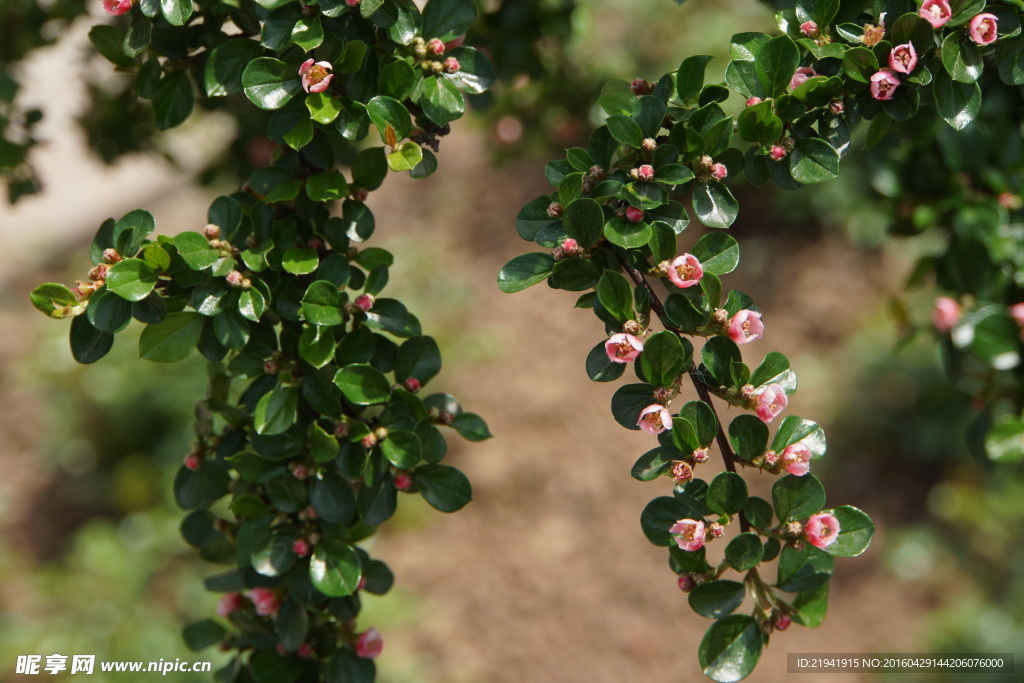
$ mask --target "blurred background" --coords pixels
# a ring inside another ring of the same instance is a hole
[[[384,633],[385,655],[377,661],[382,683],[700,681],[696,647],[707,624],[690,610],[663,557],[640,533],[639,514],[648,500],[667,491],[666,480],[642,485],[628,472],[651,442],[614,424],[607,407],[616,384],[591,384],[583,360],[604,332],[589,311],[573,310],[574,295],[537,287],[511,297],[493,286],[498,269],[524,248],[512,226],[520,206],[547,191],[542,164],[585,140],[601,115],[590,107],[608,77],[658,79],[690,54],[712,54],[708,82],[721,81],[732,33],[773,30],[771,7],[755,0],[627,3],[606,0],[482,1],[492,15],[479,34],[508,79],[442,141],[440,171],[422,182],[395,173],[369,201],[379,224],[374,243],[397,253],[390,285],[440,344],[446,368],[435,384],[487,419],[496,438],[478,445],[452,440],[450,456],[474,483],[475,501],[458,515],[444,516],[412,497],[402,497],[398,515],[370,544],[396,573],[396,588],[385,598],[368,597],[361,623]],[[183,624],[213,614],[216,598],[203,590],[201,578],[216,571],[181,540],[170,482],[189,446],[193,405],[206,386],[201,358],[167,367],[141,362],[131,332],[120,335],[111,354],[93,366],[77,366],[67,347],[67,323],[48,320],[32,309],[27,294],[39,282],[86,279],[89,241],[103,219],[145,206],[165,234],[202,228],[210,198],[235,190],[235,173],[260,156],[262,121],[247,130],[222,111],[198,111],[180,128],[155,137],[150,108],[132,97],[125,78],[92,51],[85,34],[103,16],[99,3],[51,1],[45,18],[34,0],[0,0],[0,40],[5,82],[20,81],[16,112],[6,97],[3,123],[34,144],[8,168],[9,190],[21,200],[0,206],[0,406],[0,680],[11,680],[19,654],[96,654],[100,660],[223,660],[217,651],[188,652],[179,636]],[[853,504],[872,514],[880,529],[863,557],[838,562],[828,617],[822,627],[777,633],[750,680],[786,679],[786,653],[1013,652],[1024,644],[1024,478],[1018,464],[994,464],[974,445],[977,420],[969,397],[947,385],[933,334],[907,339],[907,324],[926,328],[935,290],[903,291],[916,258],[937,248],[934,236],[889,237],[891,204],[877,192],[871,156],[856,137],[839,179],[795,193],[734,183],[742,212],[732,231],[741,244],[742,264],[724,285],[755,293],[768,333],[750,352],[783,351],[801,379],[788,411],[824,425],[830,451],[814,468],[829,492],[829,505]],[[501,32],[518,20],[536,34],[532,43],[500,40]],[[768,492],[771,481],[748,474],[754,492]],[[837,683],[881,678],[848,674],[828,677]],[[695,222],[680,241],[691,245],[702,229]],[[969,680],[919,675],[913,680]]]

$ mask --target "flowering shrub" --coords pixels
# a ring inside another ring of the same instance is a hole
[[[419,493],[439,511],[456,511],[472,498],[467,478],[444,463],[446,427],[473,441],[489,438],[485,423],[446,394],[420,395],[442,365],[437,346],[402,303],[382,296],[394,256],[365,244],[377,226],[365,201],[391,171],[422,179],[435,171],[441,142],[466,109],[463,94],[482,95],[497,78],[488,58],[463,42],[478,16],[472,0],[430,0],[421,13],[410,0],[244,0],[232,4],[168,0],[101,0],[102,10],[118,19],[89,32],[95,48],[116,66],[133,74],[137,96],[150,100],[161,130],[183,123],[196,106],[254,105],[276,147],[271,165],[253,171],[239,192],[214,200],[203,227],[173,237],[153,236],[154,218],[142,209],[103,223],[91,247],[93,266],[75,288],[49,282],[32,292],[34,306],[53,318],[71,317],[71,353],[83,364],[98,361],[133,318],[144,324],[139,354],[156,362],[178,362],[196,348],[210,363],[208,395],[197,406],[196,440],[175,481],[175,499],[188,511],[181,533],[207,559],[232,566],[206,583],[221,594],[217,615],[185,629],[190,647],[213,645],[237,651],[222,679],[343,680],[371,681],[384,641],[376,629],[357,623],[361,592],[386,593],[392,573],[358,545],[394,513],[398,492]],[[858,125],[867,120],[867,146],[884,149],[891,129],[937,115],[956,132],[983,115],[981,79],[987,59],[1007,87],[1024,85],[1018,2],[797,0],[777,13],[780,36],[750,33],[734,35],[724,84],[705,84],[706,56],[691,56],[655,82],[612,80],[597,101],[608,117],[585,148],[574,147],[544,170],[555,191],[526,205],[515,223],[520,236],[544,249],[512,259],[498,276],[502,291],[515,292],[545,280],[554,288],[582,293],[575,306],[592,310],[605,328],[584,364],[593,381],[617,381],[629,368],[640,381],[619,387],[612,400],[613,419],[658,441],[631,469],[638,481],[672,480],[671,495],[656,497],[641,514],[641,530],[654,545],[669,548],[670,565],[695,612],[714,620],[697,649],[702,670],[714,680],[737,680],[751,673],[769,636],[796,623],[813,628],[823,621],[835,558],[862,554],[875,532],[870,517],[851,505],[827,508],[824,488],[811,471],[827,446],[817,423],[785,412],[798,383],[787,358],[776,350],[747,365],[740,347],[760,351],[770,334],[754,299],[722,282],[739,264],[739,243],[724,232],[740,209],[726,181],[740,178],[789,190],[835,178]],[[1020,366],[1022,277],[1004,283],[990,274],[1019,260],[990,227],[1022,207],[1009,172],[959,208],[922,200],[913,210],[953,214],[948,253],[924,264],[954,297],[939,298],[932,321],[949,349],[997,374]],[[1019,405],[1002,396],[992,453],[1024,434]],[[777,475],[770,501],[750,495],[740,467]],[[695,240],[685,233],[691,215],[681,198],[708,232]],[[734,92],[747,105],[734,118],[721,106]],[[716,406],[724,403],[747,411],[724,424]],[[1016,386],[988,373],[986,392]],[[724,548],[722,563],[708,562],[707,544]],[[942,163],[958,159],[940,139]],[[725,470],[709,472],[715,448]],[[774,581],[761,565],[778,561]],[[492,54],[505,54],[492,30]],[[920,159],[904,159],[907,178]],[[749,595],[752,610],[736,613]]]

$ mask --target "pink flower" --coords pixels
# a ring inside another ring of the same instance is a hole
[[[716,180],[720,181],[726,178],[728,173],[727,169],[725,165],[720,163],[716,163],[711,166],[710,171],[711,177]]]
[[[244,603],[242,595],[236,592],[231,592],[222,596],[218,602],[216,610],[218,615],[222,617],[227,617],[234,611],[243,607]]]
[[[673,535],[679,548],[689,552],[695,551],[703,547],[705,540],[705,525],[703,521],[699,521],[687,518],[678,521],[669,529],[669,533]]]
[[[608,358],[611,362],[618,363],[627,363],[635,361],[643,349],[643,345],[640,339],[631,334],[623,333],[618,333],[613,335],[605,342],[605,350]]]
[[[292,549],[293,553],[300,558],[309,555],[311,548],[309,542],[304,539],[298,539],[293,542]]]
[[[638,420],[638,426],[644,431],[650,434],[656,435],[672,428],[672,418],[667,408],[659,404],[652,404],[644,409],[641,413]]]
[[[818,75],[817,74],[813,67],[801,67],[796,69],[791,79],[789,86],[789,90],[794,90],[810,78]]]
[[[684,253],[673,260],[670,264],[668,270],[668,274],[669,280],[679,288],[688,288],[699,283],[703,276],[703,269],[697,258],[688,253]]]
[[[364,312],[369,311],[373,306],[375,302],[373,295],[367,294],[361,294],[353,302],[355,307]]]
[[[825,548],[833,544],[837,538],[840,531],[840,526],[839,522],[835,516],[829,513],[818,513],[810,517],[806,523],[804,531],[808,542],[812,545],[818,548]]]
[[[806,36],[810,38],[816,37],[819,33],[819,28],[814,21],[805,21],[800,27],[801,32]]]
[[[645,213],[644,211],[633,206],[629,206],[626,210],[625,215],[628,220],[633,223],[638,223],[643,220]]]
[[[870,79],[870,91],[873,98],[877,100],[890,100],[893,98],[896,88],[900,85],[900,81],[890,69],[882,69],[874,74]]]
[[[935,328],[940,332],[949,332],[955,325],[958,321],[961,313],[960,305],[953,299],[949,297],[944,296],[936,298],[932,316],[932,322]]]
[[[323,61],[314,63],[314,59],[310,58],[301,65],[298,72],[302,79],[302,86],[307,93],[316,93],[325,91],[328,87],[334,75],[328,72],[333,68],[330,62]]]
[[[274,590],[266,588],[255,588],[248,591],[246,595],[253,603],[257,614],[261,616],[272,616],[276,614],[282,605],[282,600]]]
[[[103,0],[103,9],[108,15],[119,16],[124,14],[130,11],[133,5],[133,0]]]
[[[892,70],[909,75],[915,68],[917,64],[917,57],[915,49],[912,43],[907,43],[893,47],[889,57],[889,64]]]
[[[185,457],[183,464],[188,470],[195,471],[201,467],[203,460],[201,455],[195,453],[191,453]]]
[[[429,53],[436,55],[444,54],[443,53],[445,50],[445,43],[438,38],[434,38],[428,41],[426,46]]]
[[[394,482],[395,487],[399,490],[406,491],[410,489],[412,485],[411,477],[406,473],[403,472],[395,475]]]
[[[652,180],[655,176],[655,172],[652,166],[648,164],[643,164],[636,171],[637,179],[644,182]]]
[[[931,24],[933,28],[940,28],[948,22],[952,14],[950,5],[948,0],[924,0],[918,14]]]
[[[1017,323],[1022,329],[1020,335],[1021,339],[1024,340],[1024,303],[1019,303],[1009,307],[1009,314]]]
[[[997,17],[989,13],[981,13],[972,18],[969,24],[969,34],[971,39],[979,45],[986,45],[994,42],[997,38]]]
[[[355,645],[355,651],[358,657],[366,659],[373,659],[380,655],[383,644],[383,640],[381,636],[374,627],[360,634],[357,638]]]
[[[755,96],[749,98],[746,102],[747,107],[753,106],[762,102],[762,98]]]
[[[759,312],[745,309],[739,311],[730,319],[728,327],[728,335],[736,344],[744,344],[762,337],[764,332],[764,326],[761,320],[761,315]]]
[[[771,423],[775,417],[785,409],[788,404],[788,399],[785,392],[781,386],[777,384],[770,384],[761,391],[757,396],[756,412],[759,418],[765,423]]]
[[[449,74],[453,74],[457,73],[460,69],[460,64],[456,58],[452,57],[449,57],[444,60],[443,65],[444,72]]]
[[[775,145],[770,148],[769,155],[773,161],[777,162],[781,160],[787,156],[787,151],[785,147],[781,145]]]
[[[346,4],[351,7],[358,7],[361,2],[361,0],[346,0]]]
[[[811,458],[812,454],[809,448],[801,442],[797,442],[786,447],[781,454],[782,461],[785,466],[788,473],[797,476],[804,476],[809,472],[810,468],[809,462]]]

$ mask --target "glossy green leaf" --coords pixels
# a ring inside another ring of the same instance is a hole
[[[961,83],[953,81],[944,71],[939,71],[934,74],[933,85],[933,90],[937,108],[940,115],[948,124],[956,130],[961,130],[971,123],[980,111],[982,98],[981,91],[977,83]]]
[[[472,26],[476,19],[476,6],[472,0],[430,0],[423,9],[422,18],[422,32],[424,38],[438,38],[444,41],[449,41],[465,33]]]
[[[339,474],[332,472],[324,472],[310,483],[309,494],[309,502],[319,517],[330,523],[341,524],[348,524],[355,513],[356,501],[351,484],[343,479]]]
[[[633,318],[632,299],[632,289],[624,277],[618,272],[606,270],[599,280],[596,290],[599,303],[610,316],[621,325]]]
[[[703,87],[706,67],[713,58],[708,55],[695,55],[686,58],[679,67],[676,76],[676,93],[679,99],[685,102],[696,98]]]
[[[160,0],[160,10],[165,19],[173,26],[183,26],[191,16],[193,12],[193,4],[192,0]]]
[[[983,61],[976,45],[970,41],[965,33],[959,31],[955,31],[948,34],[942,42],[940,53],[943,65],[952,80],[963,83],[975,83],[981,75],[984,65]]]
[[[441,465],[424,465],[413,470],[412,474],[413,482],[424,498],[431,506],[442,512],[453,512],[459,510],[472,500],[472,489],[468,480],[462,472],[453,467]]]
[[[826,452],[826,444],[824,432],[817,423],[790,414],[780,424],[772,444],[772,449],[779,453],[789,445],[800,442],[809,448],[814,458],[820,458]]]
[[[323,280],[317,280],[308,287],[301,301],[301,313],[307,321],[316,325],[335,326],[343,324],[344,320],[343,300],[338,288],[334,283]]]
[[[622,144],[637,148],[641,146],[644,137],[639,124],[630,117],[625,115],[615,115],[609,117],[606,122],[609,131],[614,139]]]
[[[588,198],[581,198],[565,207],[562,222],[567,235],[578,241],[581,247],[590,248],[601,238],[604,227],[604,215],[601,207],[595,200]]]
[[[737,456],[744,461],[749,461],[764,453],[767,446],[769,431],[767,426],[756,416],[748,414],[742,414],[733,419],[729,427],[729,440]]]
[[[386,402],[391,396],[391,384],[382,373],[369,365],[363,364],[351,364],[337,371],[334,382],[350,402],[359,405],[370,405]]]
[[[548,253],[529,253],[514,258],[501,269],[498,276],[498,288],[505,293],[514,293],[527,288],[545,279],[550,275],[555,263],[553,256]]]
[[[789,475],[785,475],[776,482],[772,490],[773,505],[778,518],[784,522],[794,520],[803,520],[820,511],[825,505],[825,489],[814,475],[808,474],[800,477]]]
[[[690,348],[684,348],[684,343],[675,333],[664,330],[649,336],[644,343],[643,350],[637,361],[639,363],[644,376],[651,385],[662,387],[673,387],[677,385],[681,374],[687,370],[692,360],[692,348],[687,340],[686,345]]]
[[[737,266],[739,262],[739,247],[735,239],[729,235],[717,232],[712,232],[701,237],[692,248],[690,253],[697,258],[700,262],[704,272],[719,276],[732,272]]]
[[[707,505],[712,511],[721,515],[732,515],[738,512],[744,505],[748,497],[747,486],[741,475],[731,472],[721,472],[714,477],[709,485],[706,498]]]
[[[692,201],[694,211],[701,223],[708,227],[719,228],[728,228],[735,220],[739,211],[739,205],[729,189],[723,184],[719,182],[698,183],[694,189]]]
[[[131,303],[105,288],[101,289],[90,296],[86,313],[91,325],[102,332],[115,333],[125,328],[131,320]]]
[[[790,37],[784,35],[770,39],[763,44],[754,58],[756,74],[761,86],[768,95],[773,97],[785,93],[792,77],[800,62],[800,50]]]
[[[755,620],[748,615],[729,615],[715,622],[704,635],[698,649],[698,659],[704,675],[714,681],[721,683],[732,683],[743,679],[752,672],[758,661],[764,642],[764,638]]]
[[[362,573],[360,560],[355,548],[337,540],[325,538],[318,544],[310,560],[309,575],[312,585],[323,594],[332,597],[343,597],[353,594],[358,587]]]
[[[839,163],[839,154],[827,141],[816,138],[804,138],[797,141],[795,147],[789,157],[789,169],[794,181],[807,184],[823,182],[834,178],[838,175]]]
[[[426,116],[435,123],[442,126],[458,119],[465,113],[465,102],[462,94],[452,81],[437,77],[431,76],[423,80],[421,88],[421,105]]]
[[[125,53],[124,48],[125,33],[114,27],[105,25],[92,26],[88,34],[89,39],[95,49],[104,57],[115,65],[124,68],[130,68],[134,66],[134,60]]]
[[[177,362],[187,357],[198,341],[202,330],[202,316],[194,312],[168,313],[163,322],[146,326],[143,330],[139,340],[140,357],[155,362]]]
[[[295,422],[297,417],[298,393],[296,389],[288,387],[280,387],[263,395],[257,404],[254,413],[254,427],[257,433],[263,435],[273,435],[285,433]]]
[[[396,467],[400,469],[409,469],[415,466],[421,459],[421,443],[414,431],[397,429],[390,430],[387,437],[381,443],[382,450],[386,458]]]
[[[242,77],[242,83],[245,94],[257,107],[267,110],[276,110],[281,108],[296,94],[302,89],[297,69],[277,59],[266,57],[260,57],[253,60],[245,67]]]
[[[112,347],[114,338],[113,334],[96,329],[89,321],[87,316],[78,315],[72,319],[69,339],[73,357],[80,364],[91,364],[106,355]]]
[[[869,545],[874,535],[875,526],[870,517],[856,507],[850,506],[842,506],[831,511],[840,524],[840,530],[835,542],[823,549],[829,554],[841,557],[855,557],[863,553]]]
[[[794,550],[789,544],[783,547],[779,556],[777,585],[782,590],[790,592],[800,592],[813,590],[828,582],[833,572],[835,561],[833,557],[825,552],[809,544],[805,544],[801,550]]]
[[[732,613],[742,604],[745,598],[746,591],[742,583],[730,580],[716,580],[696,586],[688,595],[688,601],[691,608],[700,615],[711,619],[718,619]]]
[[[725,558],[736,571],[744,572],[754,568],[760,563],[764,555],[764,548],[759,535],[748,532],[739,534],[730,541],[725,550]]]

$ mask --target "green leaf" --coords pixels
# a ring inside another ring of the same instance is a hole
[[[300,605],[295,599],[287,599],[277,618],[277,630],[280,636],[280,644],[288,652],[294,652],[299,649],[306,640],[309,634],[310,622],[309,614],[304,606]],[[261,668],[261,673],[267,670]]]
[[[435,123],[442,126],[460,118],[465,112],[465,102],[462,94],[452,81],[432,76],[424,79],[421,88],[421,105],[426,116]]]
[[[722,515],[732,515],[740,511],[748,498],[747,486],[743,478],[738,474],[731,472],[721,472],[714,477],[709,486],[706,499],[707,505],[712,511]]]
[[[366,105],[367,112],[371,120],[378,129],[382,141],[386,141],[386,129],[389,125],[393,130],[398,141],[404,140],[412,132],[413,126],[411,117],[407,109],[395,99],[378,95],[370,100]]]
[[[813,458],[818,458],[825,454],[826,448],[825,436],[823,431],[817,423],[790,414],[783,420],[778,429],[771,448],[779,453],[789,445],[800,442],[806,445],[811,452]]]
[[[601,238],[604,227],[604,215],[601,207],[595,200],[588,198],[580,198],[565,207],[563,218],[563,226],[568,236],[578,241],[581,247],[590,248]]]
[[[831,555],[809,544],[805,544],[801,550],[796,550],[787,545],[783,547],[779,557],[777,585],[781,590],[789,592],[800,592],[814,590],[827,582],[833,573],[835,560]]]
[[[147,49],[150,43],[152,31],[152,22],[139,16],[133,16],[132,21],[123,43],[123,50],[129,57],[136,57]]]
[[[737,456],[741,459],[748,462],[765,452],[769,434],[768,427],[754,415],[744,414],[734,418],[729,427],[729,440]]]
[[[113,334],[96,329],[89,321],[87,316],[78,315],[72,320],[70,332],[70,344],[73,357],[80,364],[91,364],[106,355],[112,347],[114,338]]]
[[[334,382],[350,402],[359,405],[370,405],[386,402],[391,396],[391,384],[382,373],[369,365],[363,364],[350,364],[339,370],[335,376]]]
[[[394,375],[397,382],[404,382],[410,378],[414,378],[424,385],[436,376],[440,371],[442,362],[440,352],[436,342],[431,336],[420,336],[408,340],[401,345],[396,356],[394,368]]]
[[[827,581],[816,589],[799,593],[793,601],[793,607],[797,610],[793,617],[793,621],[809,628],[815,628],[823,622],[827,610],[829,585]]]
[[[784,123],[775,114],[772,108],[772,102],[765,101],[745,108],[737,118],[737,129],[742,139],[749,142],[759,142],[763,144],[770,144],[776,141],[782,133]]]
[[[549,285],[554,288],[572,291],[582,291],[591,289],[595,286],[601,274],[601,269],[593,261],[583,258],[571,258],[556,262],[549,280]]]
[[[1024,38],[1015,37],[998,42],[996,50],[996,58],[1000,78],[1006,85],[1024,85]]]
[[[653,396],[652,387],[647,384],[629,384],[618,388],[611,399],[611,408],[614,419],[622,426],[634,431],[640,429],[637,423],[641,411],[653,403]]]
[[[320,46],[324,40],[324,30],[319,15],[314,15],[310,17],[306,16],[299,19],[294,26],[291,33],[291,42],[300,47],[307,52],[311,51]]]
[[[700,447],[708,447],[716,437],[718,430],[718,421],[711,406],[701,400],[694,400],[686,403],[679,412],[679,416],[692,426]]]
[[[711,619],[718,619],[732,613],[743,603],[746,591],[742,583],[729,580],[717,580],[698,585],[688,594],[688,601],[691,608],[700,615]]]
[[[183,638],[188,648],[193,651],[198,651],[210,646],[215,645],[223,638],[226,633],[226,629],[220,624],[212,619],[204,619],[200,621],[193,623],[185,627],[183,631]]]
[[[1016,463],[1024,459],[1024,420],[1014,415],[1005,415],[1000,418],[990,427],[985,435],[985,452],[990,459],[996,462]]]
[[[336,347],[336,341],[332,329],[313,324],[304,326],[299,339],[298,348],[300,357],[314,367],[321,368],[334,358]]]
[[[552,272],[555,262],[552,254],[535,252],[515,257],[502,268],[498,275],[498,288],[505,293],[514,293],[525,289],[547,278]]]
[[[714,57],[707,55],[696,55],[684,59],[676,74],[676,91],[680,100],[684,102],[695,99],[703,88],[706,66]]]
[[[395,429],[389,431],[387,437],[381,443],[382,450],[386,458],[396,467],[400,469],[409,469],[415,466],[421,459],[421,441],[414,432],[409,430]]]
[[[52,318],[62,318],[66,316],[70,309],[78,305],[78,301],[72,292],[65,285],[57,283],[45,283],[38,286],[31,292],[30,296],[33,306],[38,310]]]
[[[652,481],[669,471],[672,467],[673,463],[681,454],[677,449],[669,447],[657,447],[641,456],[632,467],[631,476],[639,481]]]
[[[328,522],[338,524],[349,524],[356,510],[356,499],[353,493],[352,485],[335,472],[324,472],[310,484],[309,495],[309,502],[318,516]]]
[[[764,548],[759,536],[755,533],[748,532],[739,534],[730,541],[725,550],[725,558],[736,571],[744,572],[754,568],[761,562],[764,556]]]
[[[688,500],[678,497],[669,497],[663,496],[651,500],[645,508],[641,515],[641,529],[649,541],[654,545],[662,547],[677,546],[669,530],[679,519],[701,519],[705,510],[701,510],[694,505],[692,499]]]
[[[472,500],[472,491],[470,483],[462,472],[453,467],[441,465],[424,465],[413,470],[412,477],[414,483],[427,502],[436,509],[442,512],[453,512],[459,510]]]
[[[324,537],[317,546],[310,560],[309,575],[312,585],[323,594],[332,597],[344,597],[352,594],[357,590],[362,574],[361,564],[358,554],[354,548],[340,541]]]
[[[124,45],[125,35],[117,28],[107,25],[98,25],[89,30],[88,37],[94,48],[104,57],[115,65],[124,68],[130,68],[134,66],[134,60],[124,52]]]
[[[750,674],[756,665],[762,650],[764,638],[755,620],[748,615],[729,615],[715,622],[705,634],[698,648],[698,658],[704,675],[713,680],[722,683],[730,683],[741,680]]]
[[[795,520],[803,520],[820,511],[825,505],[825,490],[821,483],[811,473],[800,477],[789,475],[784,476],[775,483],[772,490],[772,497],[775,511],[778,518],[784,522]]]
[[[335,170],[310,176],[306,182],[306,194],[312,201],[321,202],[343,199],[349,195],[349,187],[343,175]]]
[[[334,283],[323,280],[317,280],[308,287],[301,301],[301,314],[307,321],[316,325],[335,326],[344,324],[343,299]]]
[[[644,377],[652,385],[658,387],[674,387],[678,382],[681,374],[687,370],[692,361],[692,347],[684,350],[684,344],[675,333],[665,330],[649,336],[638,359]]]
[[[823,550],[832,555],[842,557],[855,557],[863,553],[869,545],[874,534],[875,526],[870,517],[856,507],[850,506],[842,506],[831,511],[840,524],[840,531],[835,541]]]
[[[941,44],[941,59],[946,70],[953,80],[962,83],[974,83],[981,75],[984,64],[976,45],[968,39],[965,33],[958,31],[954,31],[947,35]]]
[[[613,218],[604,227],[604,236],[611,243],[625,249],[635,249],[645,246],[651,240],[653,233],[651,226],[645,222],[634,223],[620,218]]]
[[[298,535],[293,531],[275,531],[268,535],[254,547],[251,556],[252,567],[260,574],[273,577],[283,575],[294,565],[297,558],[292,551],[292,546]]]
[[[176,362],[186,358],[199,339],[203,324],[201,315],[194,312],[177,312],[168,314],[163,322],[146,326],[143,330],[139,340],[140,358],[156,362]]]
[[[276,110],[281,108],[296,94],[302,89],[298,70],[277,59],[266,57],[260,57],[253,60],[245,67],[242,77],[242,83],[244,91],[249,100],[258,107],[265,110]]]
[[[739,249],[738,244],[734,238],[724,233],[712,232],[701,237],[692,248],[690,253],[697,258],[700,262],[704,272],[720,276],[732,272],[737,266],[739,262]]]
[[[617,380],[623,373],[627,364],[612,362],[608,357],[605,348],[605,341],[601,341],[591,349],[586,360],[586,371],[588,376],[592,381],[601,382],[607,382]]]
[[[470,47],[459,47],[445,53],[459,62],[460,70],[453,74],[444,73],[440,76],[450,81],[459,89],[470,94],[481,94],[490,88],[498,78],[493,65],[488,58],[477,50]]]
[[[473,0],[430,0],[423,9],[422,18],[422,33],[425,38],[438,38],[444,41],[449,41],[465,33],[472,26],[476,19],[476,7]]]
[[[186,72],[173,72],[164,75],[157,86],[152,98],[152,103],[157,125],[160,130],[165,130],[179,125],[189,117],[193,109],[194,99],[191,82]]]
[[[478,442],[493,437],[483,419],[474,413],[462,412],[454,416],[451,426],[464,438],[472,442]]]
[[[271,435],[282,434],[290,429],[297,419],[298,393],[296,389],[288,387],[280,387],[263,395],[257,404],[254,413],[254,427],[257,433],[263,435]]]
[[[815,138],[804,138],[796,141],[795,147],[789,158],[789,168],[794,181],[807,184],[823,182],[834,178],[838,175],[839,163],[839,154],[827,141]]]
[[[183,26],[191,16],[193,12],[193,4],[192,0],[160,0],[160,10],[166,20],[173,26]]]
[[[609,315],[621,325],[633,318],[632,299],[632,290],[624,276],[617,272],[606,269],[599,281],[596,289],[598,302]]]
[[[423,150],[418,143],[411,141],[405,141],[396,146],[391,153],[388,154],[386,158],[389,169],[395,172],[410,171],[414,169],[423,159]]]
[[[732,374],[732,367],[734,363],[740,363],[743,359],[737,344],[727,337],[715,336],[707,341],[701,351],[701,355],[703,364],[713,379],[719,383],[719,387],[729,387],[733,385]]]
[[[938,71],[934,74],[933,88],[937,109],[944,120],[956,130],[961,130],[971,123],[980,111],[982,98],[981,91],[977,83],[961,83],[953,81],[944,71]]]
[[[214,264],[220,256],[219,252],[211,248],[207,238],[196,232],[189,231],[180,233],[173,238],[173,243],[179,255],[192,270],[202,271]]]
[[[637,148],[641,146],[644,136],[638,123],[628,116],[619,114],[609,117],[606,122],[609,131],[614,139],[622,144]]]
[[[207,97],[219,97],[243,92],[242,76],[247,64],[261,55],[259,43],[242,37],[228,39],[212,50],[204,67],[204,84]]]
[[[750,497],[744,507],[743,511],[752,526],[759,529],[766,529],[771,523],[773,514],[771,504],[759,497]]]
[[[764,43],[758,51],[754,59],[757,78],[761,86],[769,96],[774,97],[785,93],[795,70],[800,66],[800,50],[790,37],[784,35],[770,39]]]
[[[321,92],[309,93],[305,99],[305,103],[310,115],[311,120],[326,125],[335,121],[344,108],[341,100],[332,98],[329,93]]]
[[[762,362],[752,373],[750,379],[750,383],[756,388],[764,385],[773,383],[784,384],[786,379],[791,372],[789,362],[785,355],[776,351],[772,351],[767,354]]]
[[[419,74],[408,62],[401,60],[396,60],[384,67],[378,77],[378,89],[381,94],[392,98],[400,102],[410,98],[421,79]]]
[[[719,228],[728,228],[735,220],[738,214],[739,206],[729,189],[723,184],[719,182],[698,183],[693,192],[692,202],[694,211],[701,223],[708,227]]]
[[[323,430],[320,426],[314,422],[309,425],[307,432],[310,448],[310,454],[315,462],[323,463],[332,461],[338,455],[339,449],[339,445],[337,439],[332,435]]]
[[[868,83],[872,75],[878,72],[879,68],[878,62],[874,53],[870,50],[864,47],[854,47],[846,52],[843,59],[843,70],[848,77],[856,81],[863,83]]]

